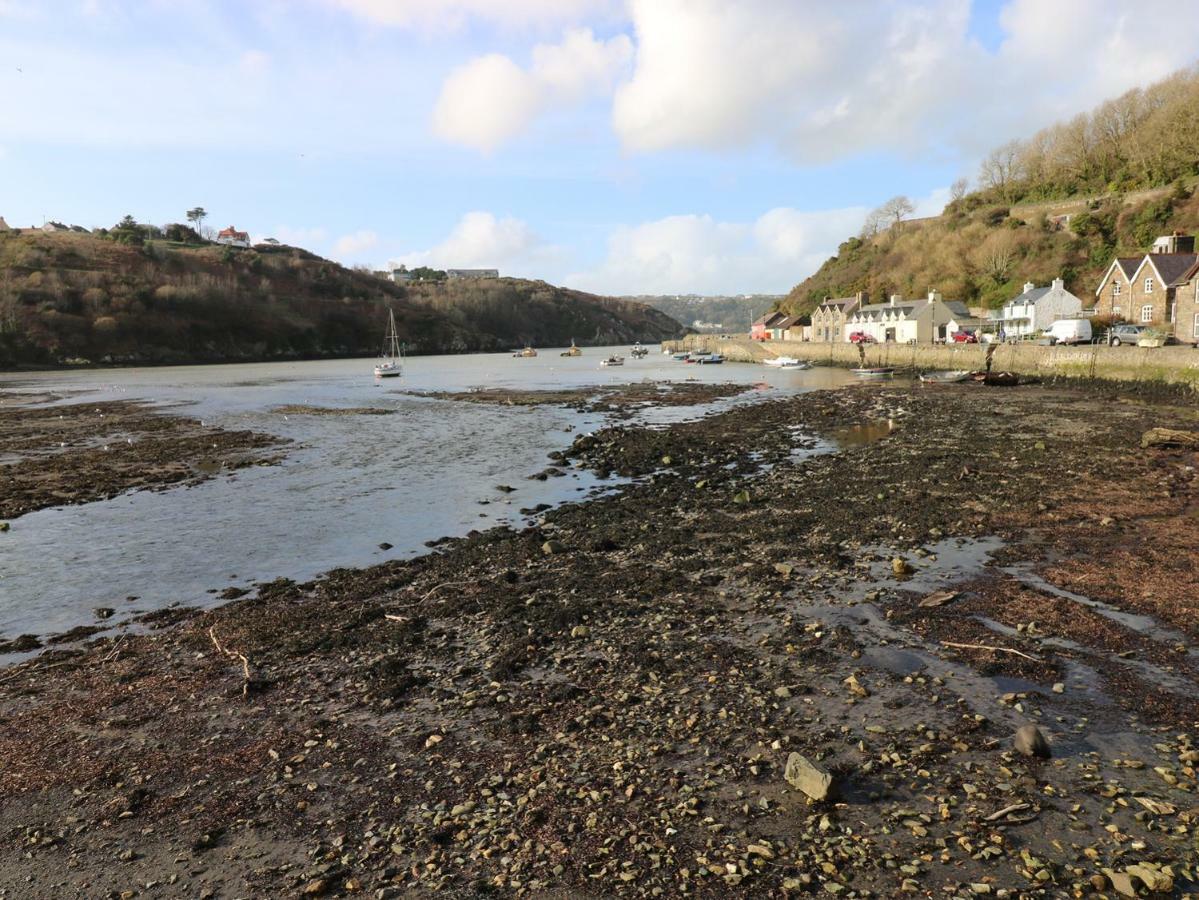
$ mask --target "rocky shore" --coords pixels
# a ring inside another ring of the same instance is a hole
[[[1199,429],[1193,408],[1124,397],[1117,388],[1073,390],[952,385],[924,389],[868,386],[733,406],[694,422],[650,429],[623,422],[579,439],[553,462],[635,479],[616,494],[544,513],[519,531],[501,528],[438,544],[434,553],[365,570],[339,570],[307,585],[280,580],[224,607],[135,634],[50,653],[0,673],[0,897],[540,896],[1187,896],[1199,876],[1199,567],[1194,546],[1197,452],[1140,445],[1150,428]]]

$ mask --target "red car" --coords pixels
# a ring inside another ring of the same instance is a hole
[[[952,341],[955,343],[978,343],[978,339],[975,333],[963,330],[954,332],[952,336]]]
[[[871,343],[876,342],[874,337],[867,333],[862,332],[854,332],[849,335],[849,341],[854,344]]]

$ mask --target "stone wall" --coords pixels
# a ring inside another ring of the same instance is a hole
[[[1028,343],[1001,345],[995,352],[992,369],[1042,377],[1069,377],[1187,384],[1199,391],[1199,349],[1186,346],[1155,348],[1084,346],[1044,346]],[[773,356],[785,355],[829,365],[857,366],[860,359],[857,346],[846,343],[765,342],[752,341],[747,337],[724,339],[711,335],[690,335],[680,341],[664,342],[663,347],[675,352],[690,350],[721,353],[730,361],[757,362]],[[866,365],[871,366],[890,366],[918,371],[961,369],[978,370],[985,368],[986,345],[963,344],[949,345],[921,345],[875,344],[866,346]]]

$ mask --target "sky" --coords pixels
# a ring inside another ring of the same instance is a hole
[[[898,193],[911,197],[920,216],[940,212],[954,178],[973,175],[987,150],[1193,63],[1199,46],[1199,15],[1181,15],[1175,0],[855,0],[186,0],[0,0],[0,214],[15,228],[52,220],[109,227],[127,213],[146,223],[183,221],[186,209],[204,206],[210,227],[230,226],[300,246],[347,264],[490,268],[602,293],[785,293],[858,231],[867,212]]]

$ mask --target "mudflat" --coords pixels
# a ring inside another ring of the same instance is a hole
[[[212,427],[195,418],[171,413],[136,400],[53,404],[62,397],[4,393],[0,414],[0,519],[8,519],[51,506],[85,503],[109,498],[130,490],[157,489],[202,481],[221,471],[274,462],[264,451],[285,442],[277,438],[244,430],[232,431]]]
[[[477,896],[943,895],[1024,896],[1179,894],[1197,889],[1199,809],[1199,566],[1195,550],[1197,453],[1140,446],[1148,428],[1199,429],[1192,405],[1128,398],[1116,387],[1075,390],[954,385],[920,388],[865,386],[732,407],[694,422],[650,429],[622,423],[580,438],[555,461],[637,479],[614,495],[549,511],[522,530],[497,529],[442,543],[424,558],[337,572],[306,585],[280,580],[241,600],[142,633],[55,651],[0,673],[0,894],[14,897]]]

